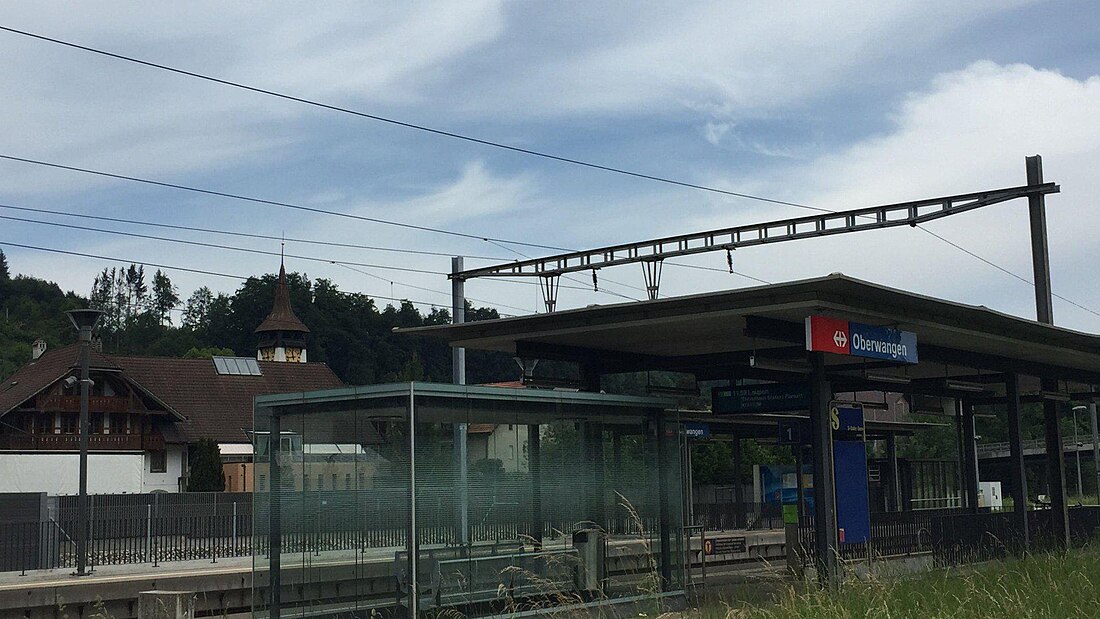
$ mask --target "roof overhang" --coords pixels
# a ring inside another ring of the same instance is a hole
[[[737,361],[749,354],[804,359],[804,336],[800,328],[807,316],[824,315],[917,332],[921,364],[906,367],[907,375],[915,379],[973,375],[975,369],[1072,380],[1080,384],[1100,384],[1100,336],[1043,324],[985,308],[932,298],[836,274],[827,277],[720,292],[562,311],[553,313],[460,324],[398,329],[394,331],[443,339],[455,347],[501,351],[513,355],[601,363],[606,368],[668,369],[670,362],[697,360],[703,366]],[[843,356],[827,355],[830,369],[883,365]]]

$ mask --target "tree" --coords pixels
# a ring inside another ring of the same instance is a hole
[[[205,331],[208,324],[209,312],[214,299],[212,292],[208,287],[202,286],[193,292],[191,296],[188,298],[182,319],[182,325],[186,328],[197,331]]]
[[[201,348],[195,347],[190,348],[187,352],[183,354],[183,358],[190,359],[210,359],[215,356],[234,356],[235,352],[231,349],[213,346]]]
[[[167,275],[158,269],[155,274],[153,280],[153,292],[152,308],[160,324],[165,325],[171,325],[170,310],[174,308],[180,301],[177,288],[171,282]]]
[[[5,281],[10,280],[10,273],[9,268],[6,257],[3,251],[0,249],[0,281]]]
[[[219,447],[212,439],[201,439],[195,446],[191,460],[190,474],[187,488],[188,492],[219,492],[224,491],[225,481]]]

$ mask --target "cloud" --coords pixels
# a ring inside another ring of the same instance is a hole
[[[322,3],[303,11],[281,10],[270,5],[250,7],[213,2],[178,5],[142,5],[140,10],[121,10],[114,4],[85,3],[54,11],[37,3],[6,3],[0,9],[3,24],[226,79],[354,107],[380,108],[425,99],[428,85],[438,82],[461,56],[497,37],[504,25],[500,0],[481,0],[453,6],[364,7],[356,3]],[[292,159],[317,129],[307,124],[320,113],[339,122],[339,116],[301,105],[5,33],[0,34],[0,81],[10,85],[13,96],[0,97],[0,115],[6,119],[0,152],[146,176],[247,169]],[[18,171],[4,190],[22,195],[103,187],[105,180],[6,164]]]
[[[718,146],[722,139],[731,129],[734,125],[728,122],[707,122],[703,129],[705,139],[713,145]]]
[[[938,76],[926,89],[910,94],[894,112],[892,129],[815,160],[776,171],[751,187],[760,193],[835,210],[1026,184],[1024,156],[1043,154],[1046,179],[1060,183],[1063,192],[1047,197],[1053,285],[1055,292],[1100,310],[1093,264],[1100,253],[1100,241],[1094,233],[1097,216],[1095,196],[1100,194],[1100,126],[1095,117],[1100,105],[1100,76],[1079,80],[1032,66],[977,62],[963,69]],[[840,271],[882,283],[1033,317],[1033,294],[1030,287],[920,231],[906,228],[855,234],[739,252],[744,264],[766,279],[785,280]],[[1028,211],[1023,199],[930,223],[927,227],[972,251],[1027,278],[1031,278]],[[1090,330],[1100,329],[1100,318],[1055,300],[1057,323]],[[766,219],[800,215],[793,210],[770,206]],[[710,219],[710,225],[729,225],[728,217]],[[755,221],[765,215],[756,209]]]

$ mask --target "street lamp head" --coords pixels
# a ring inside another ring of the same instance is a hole
[[[1088,407],[1083,405],[1077,405],[1079,406],[1074,406],[1072,410],[1075,412],[1078,411],[1084,411],[1088,410]]]
[[[86,329],[94,329],[104,312],[100,310],[90,309],[79,309],[65,312],[76,330]]]

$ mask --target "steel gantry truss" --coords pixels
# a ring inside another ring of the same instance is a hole
[[[1061,191],[1056,183],[1039,183],[1030,185],[847,210],[739,226],[565,253],[546,257],[516,261],[498,265],[454,272],[448,277],[462,281],[483,277],[511,277],[524,276],[541,278],[547,311],[554,311],[557,303],[558,279],[565,274],[583,271],[596,271],[603,268],[633,263],[642,263],[647,291],[650,300],[658,297],[662,263],[665,259],[716,251],[731,251],[744,247],[901,226],[914,226],[946,217],[1019,198],[1040,196]]]

